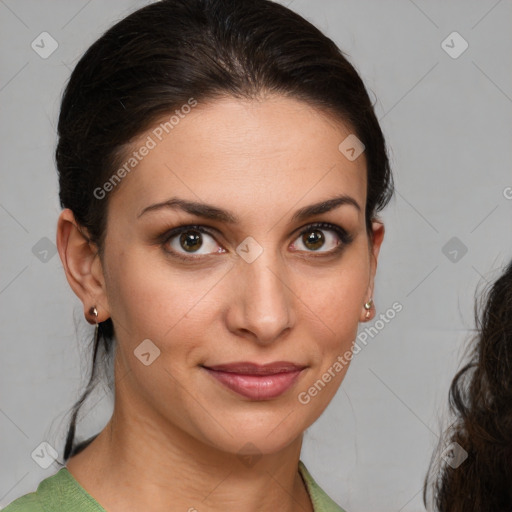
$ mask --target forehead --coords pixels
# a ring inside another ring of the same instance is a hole
[[[293,205],[307,204],[343,193],[352,196],[361,206],[363,216],[366,197],[366,161],[364,155],[350,161],[338,147],[352,133],[349,127],[304,102],[280,96],[269,96],[262,100],[217,99],[164,117],[132,143],[126,154],[124,164],[138,152],[136,165],[124,167],[129,170],[110,198],[111,208],[135,217],[148,203],[163,201],[177,195],[193,200],[222,205],[227,203],[243,217],[244,212],[273,214]]]

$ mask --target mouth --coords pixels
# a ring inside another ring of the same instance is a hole
[[[223,365],[207,366],[201,366],[209,375],[229,389],[237,394],[255,401],[268,400],[275,398],[283,394],[290,389],[306,366],[287,362],[281,361],[263,365],[248,362],[232,363]]]

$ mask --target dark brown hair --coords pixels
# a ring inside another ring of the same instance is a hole
[[[451,384],[449,394],[450,411],[455,416],[455,420],[442,438],[440,446],[432,461],[425,482],[423,498],[426,506],[431,500],[437,512],[512,512],[512,260],[503,273],[475,303],[475,317],[477,333],[471,346],[470,359],[455,376]],[[440,454],[453,443],[457,443],[455,450],[464,455],[451,463],[443,463]]]
[[[221,96],[254,99],[267,92],[280,94],[304,101],[344,122],[364,144],[367,167],[367,189],[366,218],[367,233],[371,234],[371,222],[392,197],[393,185],[384,138],[365,87],[357,72],[333,42],[305,19],[280,4],[267,0],[162,0],[140,9],[115,24],[90,47],[79,61],[71,75],[63,96],[58,126],[58,145],[56,151],[61,206],[72,210],[78,223],[84,227],[102,257],[106,225],[108,199],[98,199],[93,192],[108,180],[122,160],[123,152],[131,141],[160,119],[193,98],[201,104]],[[73,448],[77,414],[82,404],[94,386],[100,350],[110,356],[114,337],[114,323],[109,319],[99,325],[99,342],[94,345],[91,375],[86,390],[74,407],[64,451],[64,460],[83,449],[91,439]]]

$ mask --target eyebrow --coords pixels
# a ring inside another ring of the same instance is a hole
[[[180,198],[175,197],[168,200],[145,207],[136,217],[139,218],[146,213],[164,209],[179,209],[193,215],[204,218],[231,224],[235,224],[239,222],[239,218],[232,213],[209,204],[185,200]],[[334,198],[316,203],[302,208],[296,211],[292,218],[293,221],[301,221],[313,216],[331,211],[343,205],[351,205],[361,212],[361,208],[355,199],[347,195],[339,195]]]

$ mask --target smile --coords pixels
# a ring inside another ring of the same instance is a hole
[[[234,363],[226,365],[202,366],[212,377],[229,389],[246,398],[253,400],[267,400],[278,397],[291,388],[305,367],[286,362],[278,362],[265,365],[259,365],[252,363]]]

